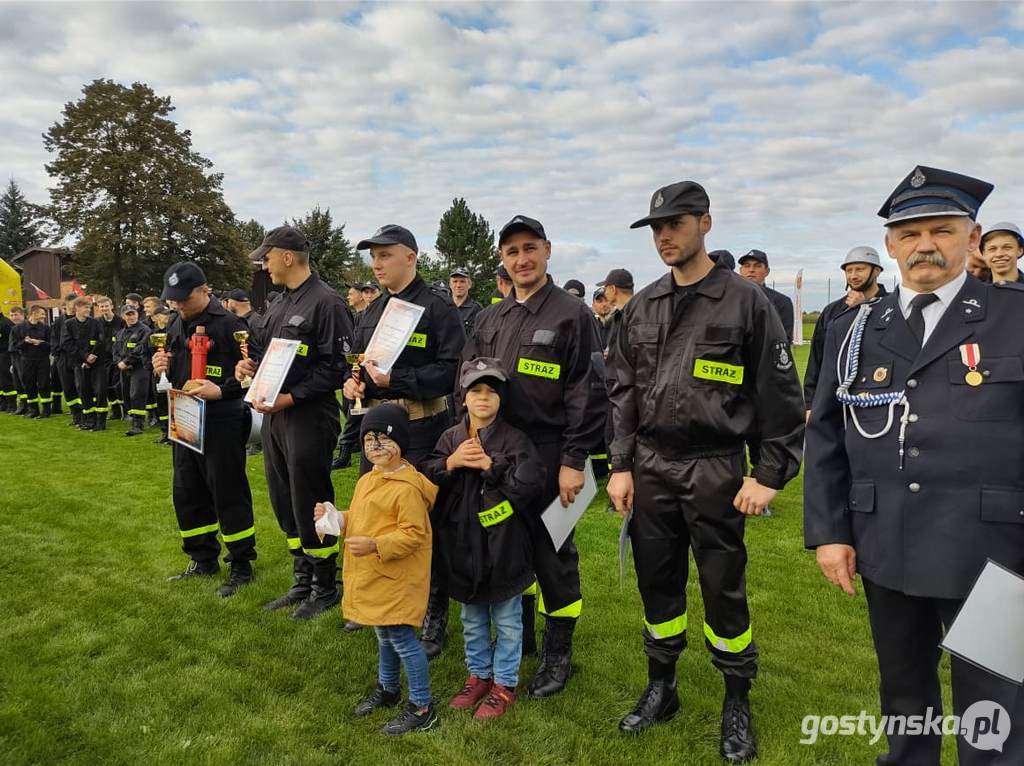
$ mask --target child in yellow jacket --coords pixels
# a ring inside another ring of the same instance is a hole
[[[431,729],[440,722],[431,698],[427,657],[415,634],[426,613],[430,578],[432,539],[429,513],[439,490],[401,456],[410,443],[407,411],[394,404],[380,404],[364,416],[361,428],[363,452],[374,467],[358,480],[349,510],[341,514],[341,530],[345,538],[342,611],[347,619],[375,628],[379,646],[379,670],[377,687],[355,709],[356,716],[365,716],[379,708],[395,706],[401,700],[400,668],[404,666],[409,686],[409,699],[398,716],[384,727],[385,734],[396,735]],[[317,504],[313,515],[318,519],[327,511],[323,504]]]

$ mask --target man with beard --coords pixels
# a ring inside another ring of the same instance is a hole
[[[979,248],[980,253],[991,272],[991,282],[1013,282],[1024,281],[1024,275],[1018,268],[1017,263],[1024,251],[1024,238],[1019,227],[1009,222],[1001,222],[990,227],[982,237]]]
[[[760,250],[752,249],[739,259],[740,275],[760,286],[776,311],[786,332],[787,338],[792,342],[794,330],[794,307],[791,299],[782,293],[767,286],[765,282],[770,270],[766,253]]]
[[[677,714],[676,663],[687,642],[687,578],[692,547],[704,604],[703,634],[714,665],[723,675],[725,688],[721,722],[720,755],[729,762],[743,762],[756,756],[748,693],[758,668],[758,649],[754,640],[746,594],[745,518],[762,514],[774,497],[799,472],[804,422],[801,389],[782,323],[761,289],[709,259],[703,242],[712,225],[709,198],[701,185],[687,180],[658,189],[652,197],[648,215],[632,224],[632,228],[649,226],[660,258],[672,270],[636,294],[627,305],[608,360],[615,437],[609,450],[613,471],[607,491],[621,515],[633,511],[627,522],[644,610],[642,637],[648,664],[648,686],[618,728],[633,735]],[[745,443],[758,442],[758,455],[748,476]]]
[[[810,351],[804,379],[804,396],[808,414],[810,410],[820,372],[828,328],[837,316],[852,307],[888,294],[883,285],[879,283],[878,279],[883,268],[876,250],[866,246],[859,246],[850,250],[840,267],[846,275],[848,290],[845,296],[825,306],[816,323],[812,338]]]

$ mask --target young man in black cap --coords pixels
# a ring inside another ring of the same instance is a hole
[[[1024,573],[1024,488],[1019,457],[1024,451],[1024,334],[1008,330],[1024,324],[1024,293],[1017,284],[987,285],[964,273],[968,254],[980,241],[977,212],[994,187],[988,182],[944,170],[917,166],[902,180],[878,212],[886,227],[885,246],[900,268],[901,284],[896,292],[837,317],[829,329],[821,374],[807,429],[804,493],[805,545],[814,549],[821,573],[832,583],[854,597],[856,574],[860,572],[879,670],[882,715],[905,720],[938,720],[943,712],[939,666],[943,656],[940,643],[988,559],[1016,573]],[[967,710],[984,712],[955,736],[960,766],[1024,764],[1024,689],[954,655],[950,659],[953,713],[963,721]],[[943,735],[926,724],[924,732],[911,734],[898,727],[887,733],[889,750],[877,763],[939,766]],[[1020,636],[996,634],[992,639],[1019,647]],[[999,739],[978,743],[982,731]],[[837,365],[848,373],[839,380]]]
[[[61,343],[62,349],[74,365],[76,385],[82,401],[82,421],[79,427],[83,430],[104,430],[107,411],[107,406],[105,369],[97,364],[98,358],[97,351],[102,341],[102,329],[99,321],[91,316],[92,304],[87,298],[79,297],[74,302],[75,317],[63,324]]]
[[[762,288],[781,320],[787,336],[791,343],[793,338],[794,324],[794,310],[792,300],[785,295],[769,287],[765,283],[766,278],[770,271],[767,254],[760,250],[753,249],[739,258],[740,275],[758,285]]]
[[[273,337],[299,341],[299,348],[277,400],[255,405],[264,415],[261,431],[265,467],[272,506],[293,557],[294,584],[286,593],[264,606],[270,611],[298,605],[292,616],[296,620],[309,619],[337,605],[340,599],[337,583],[338,538],[318,536],[312,514],[316,503],[335,499],[331,475],[331,455],[340,431],[339,404],[334,392],[342,386],[344,373],[348,368],[345,356],[351,349],[352,329],[341,297],[310,270],[307,239],[299,229],[285,225],[269,232],[262,245],[250,255],[250,261],[261,261],[273,284],[283,287],[282,297],[269,306],[259,326],[251,328],[249,360],[243,360],[235,367],[238,380],[255,374],[262,355]]]
[[[248,328],[252,324],[251,319],[252,319],[253,311],[248,294],[243,290],[236,288],[227,292],[226,297],[226,307],[229,311],[243,320]]]
[[[171,582],[219,572],[220,534],[228,551],[229,579],[216,590],[219,596],[228,597],[253,579],[252,562],[256,557],[252,499],[245,471],[245,445],[249,431],[249,415],[242,402],[243,391],[232,373],[242,356],[232,333],[245,328],[244,322],[226,310],[210,292],[202,269],[193,262],[179,262],[170,267],[164,276],[162,297],[177,311],[169,325],[166,351],[156,351],[151,359],[155,376],[166,373],[175,389],[185,391],[206,401],[204,452],[200,453],[173,442],[173,500],[184,551],[191,559],[183,573],[169,578]],[[193,380],[191,343],[194,335],[205,335],[209,340],[204,377]]]
[[[119,334],[113,349],[113,363],[121,378],[121,387],[124,405],[131,424],[125,436],[135,436],[144,433],[146,409],[145,408],[151,376],[148,368],[149,352],[148,340],[150,332],[149,328],[139,320],[139,309],[127,303],[120,313],[125,324]]]
[[[476,316],[483,307],[469,295],[473,282],[467,269],[457,268],[450,272],[449,279],[449,286],[453,302],[457,309],[467,337],[471,334]]]
[[[548,475],[535,508],[525,516],[529,526],[539,590],[539,610],[547,619],[540,664],[528,690],[531,696],[548,697],[562,691],[571,673],[572,636],[583,606],[579,575],[579,556],[572,536],[556,551],[538,514],[557,499],[567,508],[583,486],[586,461],[600,448],[607,404],[603,381],[594,368],[603,355],[595,321],[587,305],[555,285],[547,271],[552,247],[540,222],[517,214],[499,232],[499,253],[515,287],[507,299],[486,308],[478,315],[474,331],[463,352],[464,362],[481,357],[499,358],[510,373],[503,411],[509,423],[529,435],[540,453]],[[524,602],[524,651],[528,652],[533,644],[534,595],[528,593]]]
[[[690,548],[697,564],[705,612],[703,633],[715,667],[724,675],[726,693],[722,712],[720,753],[728,762],[742,762],[755,756],[748,692],[757,671],[757,649],[753,639],[745,588],[746,549],[743,541],[746,515],[760,515],[778,492],[799,471],[804,421],[801,388],[781,323],[761,289],[709,259],[703,242],[712,225],[709,198],[701,185],[688,180],[663,187],[653,194],[648,215],[632,224],[632,228],[649,226],[660,258],[671,271],[636,294],[625,309],[608,360],[614,430],[608,493],[621,514],[627,515],[644,615],[642,635],[648,662],[648,686],[632,711],[620,721],[620,731],[637,734],[656,722],[671,719],[679,709],[675,673],[677,658],[686,646],[686,586]],[[760,443],[759,459],[748,476],[744,446],[753,440]]]
[[[410,339],[389,373],[382,373],[371,358],[364,363],[360,383],[356,383],[348,370],[344,390],[345,398],[352,400],[359,396],[370,409],[386,400],[398,403],[409,412],[410,445],[404,456],[414,465],[418,465],[431,451],[442,433],[451,425],[454,416],[449,407],[450,397],[455,388],[459,359],[466,338],[458,311],[445,291],[426,284],[417,272],[417,244],[411,232],[400,226],[391,224],[382,227],[370,237],[357,243],[357,250],[369,249],[374,275],[385,292],[364,311],[355,333],[354,353],[363,353],[389,301],[394,298],[425,307],[424,311]],[[432,577],[430,599],[421,637],[428,658],[439,655],[446,639],[448,599],[442,568],[437,564]],[[369,471],[369,463],[363,458],[361,472]]]
[[[507,270],[502,263],[496,270],[495,275],[495,291],[492,295],[490,303],[494,304],[503,300],[512,292],[513,284]]]
[[[585,293],[585,287],[582,282],[576,279],[569,279],[563,287],[566,292],[581,300],[583,300]]]
[[[50,395],[49,355],[51,342],[50,329],[45,320],[46,311],[42,306],[34,305],[28,309],[28,319],[14,327],[10,336],[10,348],[20,356],[20,375],[24,392],[26,396],[26,409],[25,416],[33,419],[50,417],[52,399]]]

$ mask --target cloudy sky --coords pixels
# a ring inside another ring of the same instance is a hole
[[[353,240],[388,222],[403,223],[431,250],[440,215],[457,195],[497,227],[518,212],[541,219],[554,243],[552,271],[560,282],[574,275],[591,286],[612,267],[627,266],[643,284],[663,272],[646,230],[630,231],[627,224],[645,213],[654,188],[677,180],[696,179],[710,191],[714,224],[707,245],[740,254],[755,246],[768,252],[777,288],[789,293],[796,270],[805,269],[805,309],[822,305],[830,276],[834,298],[840,289],[838,263],[849,248],[866,243],[882,249],[882,230],[875,212],[895,184],[917,164],[945,167],[991,180],[997,188],[983,210],[982,223],[1024,218],[1024,9],[1019,3],[923,2],[900,3],[395,3],[0,4],[0,174],[14,176],[33,201],[47,199],[42,133],[93,78],[145,82],[174,101],[176,119],[193,133],[195,148],[225,174],[225,197],[238,216],[271,226],[318,205],[329,208]]]

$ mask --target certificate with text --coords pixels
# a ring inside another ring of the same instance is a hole
[[[272,405],[281,391],[282,387],[301,345],[300,341],[272,338],[245,397],[246,403]]]
[[[206,401],[174,388],[168,392],[168,439],[201,454],[204,452],[205,434]]]
[[[425,310],[424,307],[395,298],[391,298],[385,307],[364,354],[365,361],[373,361],[382,372],[389,373],[400,355],[407,346],[425,347],[427,339],[425,335],[413,333]]]

